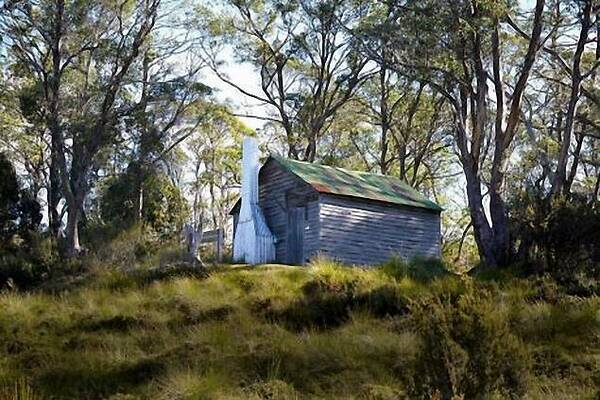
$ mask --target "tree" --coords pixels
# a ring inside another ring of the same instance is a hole
[[[487,266],[505,265],[510,259],[510,241],[507,212],[503,192],[506,170],[513,142],[519,123],[521,101],[542,41],[544,0],[536,1],[530,36],[525,46],[526,51],[516,73],[506,76],[502,50],[511,43],[503,43],[500,33],[502,21],[513,12],[504,2],[456,1],[450,2],[433,0],[422,2],[396,2],[376,32],[386,31],[392,36],[386,39],[395,50],[395,69],[399,72],[427,84],[443,95],[450,106],[453,114],[455,148],[462,166],[467,186],[467,194],[473,228],[481,259]],[[490,200],[490,219],[485,213],[483,188],[485,184]],[[484,181],[482,168],[490,167],[488,182]],[[489,80],[493,86],[493,96],[488,84]]]
[[[226,226],[229,212],[236,198],[232,189],[240,184],[240,172],[239,161],[241,157],[241,144],[243,136],[255,134],[234,116],[227,107],[207,102],[196,107],[196,112],[203,115],[202,123],[198,126],[193,136],[186,146],[190,155],[192,180],[189,185],[193,199],[193,210],[195,226],[204,226],[208,225],[216,229]]]
[[[162,162],[167,168],[169,163],[167,155],[176,148],[193,133],[203,119],[203,115],[189,112],[191,108],[207,95],[211,93],[211,89],[198,81],[198,73],[205,65],[199,60],[192,58],[184,70],[178,70],[177,65],[182,63],[174,55],[189,47],[186,36],[179,41],[172,40],[170,46],[162,47],[153,39],[145,49],[140,68],[141,81],[134,90],[139,90],[140,96],[127,108],[123,118],[128,129],[122,137],[124,141],[132,144],[126,148],[134,150],[127,156],[131,159],[130,164],[138,175],[132,182],[137,193],[136,207],[139,219],[142,215],[144,194],[143,183],[147,177],[157,173]]]
[[[139,222],[151,228],[163,238],[173,237],[180,232],[189,212],[186,201],[178,187],[173,184],[163,172],[155,171],[144,174],[144,179],[142,183],[144,188],[144,202],[140,205],[137,201],[139,194],[137,188],[140,174],[136,169],[140,166],[136,164],[131,164],[126,172],[116,177],[110,178],[105,182],[100,201],[101,220],[114,226],[126,229]]]
[[[118,96],[127,83],[128,73],[133,64],[139,59],[140,52],[148,40],[155,25],[160,0],[149,0],[126,2],[119,4],[87,2],[70,2],[63,0],[41,0],[37,2],[11,2],[5,4],[5,11],[0,23],[0,29],[10,40],[12,56],[37,80],[44,93],[45,122],[51,138],[50,190],[53,194],[49,206],[53,211],[57,203],[59,186],[68,208],[66,233],[67,237],[67,254],[74,255],[80,251],[78,227],[85,199],[91,185],[91,171],[101,163],[99,157],[101,150],[115,138],[115,105]],[[68,94],[65,86],[68,82]],[[73,108],[67,110],[67,104]]]
[[[40,206],[26,189],[22,188],[15,170],[12,164],[5,153],[0,153],[0,248],[4,248],[10,245],[11,239],[17,234],[26,237],[29,231],[35,230],[41,221]]]
[[[351,4],[345,1],[319,1],[303,0],[297,3],[282,4],[277,2],[238,1],[226,2],[222,5],[231,17],[205,9],[200,12],[203,42],[203,56],[213,71],[220,79],[260,105],[268,107],[269,112],[249,116],[276,123],[283,128],[289,156],[313,162],[317,154],[317,143],[329,129],[333,120],[342,107],[351,100],[360,86],[372,74],[367,65],[367,59],[355,51],[355,42],[345,27],[353,24],[358,15]],[[223,70],[224,62],[221,55],[232,46],[239,62],[250,64],[259,71],[261,91],[257,92],[245,88],[243,84],[233,81]]]
[[[28,2],[20,1],[3,2],[3,12],[0,16],[0,32],[7,40],[11,57],[25,76],[31,78],[33,87],[41,90],[36,102],[38,117],[44,120],[45,127],[50,133],[50,157],[48,195],[49,223],[52,231],[56,236],[60,223],[57,207],[61,197],[61,182],[59,170],[59,156],[63,150],[61,146],[61,139],[64,135],[61,107],[61,94],[64,76],[74,64],[85,52],[93,49],[95,37],[91,33],[84,17],[86,12],[91,12],[89,4],[68,2],[64,0],[41,0]]]

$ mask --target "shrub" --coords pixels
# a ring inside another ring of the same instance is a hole
[[[37,228],[42,219],[41,207],[34,197],[36,195],[22,188],[14,167],[5,153],[0,152],[0,251],[5,251],[15,247],[14,240],[16,236],[27,243],[21,243],[26,247],[31,235]]]
[[[158,264],[164,252],[173,250],[171,247],[179,244],[174,241],[161,240],[156,233],[151,227],[136,224],[125,230],[122,229],[118,232],[114,232],[113,229],[107,226],[105,230],[98,226],[93,227],[92,232],[85,232],[92,237],[92,233],[96,234],[96,238],[90,252],[97,263],[110,264],[108,265],[123,267],[127,269],[137,266],[150,264],[151,265]],[[174,261],[182,259],[181,251],[178,251],[177,257],[168,261]]]
[[[410,383],[413,397],[426,398],[437,397],[443,399],[486,399],[496,392],[511,396],[522,396],[525,391],[528,361],[528,355],[518,338],[511,333],[507,319],[487,292],[481,290],[479,294],[470,292],[453,299],[443,296],[436,296],[416,302],[412,308],[412,320],[422,340],[422,349],[416,360],[414,374]]]
[[[140,177],[143,177],[142,182],[143,192],[141,212],[141,221],[149,226],[162,237],[172,237],[180,232],[183,223],[188,214],[188,208],[185,198],[178,188],[162,173],[155,171],[148,171],[140,172],[137,164],[132,164],[126,172],[113,179],[107,181],[100,200],[100,210],[103,221],[107,223],[116,225],[122,229],[128,229],[138,221],[140,195],[138,190]]]
[[[406,314],[408,311],[408,305],[409,301],[400,288],[396,285],[390,285],[392,284],[378,287],[366,293],[356,296],[356,304],[365,308],[373,315],[380,318]]]
[[[600,242],[597,237],[600,227],[600,208],[591,206],[588,200],[573,193],[569,199],[559,199],[550,204],[536,196],[529,193],[521,193],[513,199],[514,205],[510,209],[511,228],[518,257],[528,272],[549,273],[574,294],[590,295],[599,288],[595,284],[600,277]]]
[[[0,252],[0,290],[4,288],[26,289],[35,286],[48,278],[53,274],[57,274],[61,272],[57,270],[57,253],[52,240],[48,238],[44,238],[32,233],[30,236],[27,246],[20,246],[12,247],[3,252]]]

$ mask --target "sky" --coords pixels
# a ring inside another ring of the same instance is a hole
[[[203,77],[205,79],[204,83],[211,87],[215,90],[215,96],[217,100],[228,104],[239,114],[251,114],[265,115],[269,110],[264,107],[259,107],[236,89],[225,83],[207,68]],[[234,54],[230,48],[224,53],[222,58],[226,63],[225,69],[229,78],[247,90],[253,93],[260,93],[260,83],[258,71],[251,65],[247,63],[237,63],[234,59]],[[255,118],[239,117],[249,127],[255,129],[262,127],[264,121]],[[535,5],[535,0],[518,0],[519,7],[523,10],[530,11]],[[209,2],[205,0],[207,6],[212,6]]]
[[[268,110],[264,107],[259,107],[256,101],[252,102],[249,98],[241,93],[236,89],[221,80],[207,67],[203,75],[203,82],[215,90],[215,97],[217,101],[229,104],[234,112],[241,114],[252,114],[265,115]],[[232,51],[229,49],[223,58],[227,63],[223,68],[230,79],[240,85],[243,89],[253,93],[260,93],[260,87],[259,74],[250,63],[235,63]],[[239,117],[249,128],[256,129],[262,127],[264,121],[255,118]]]

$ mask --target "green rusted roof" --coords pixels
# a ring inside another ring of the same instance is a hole
[[[305,162],[297,161],[277,156],[270,156],[285,168],[309,184],[319,192],[367,199],[407,206],[422,208],[441,212],[441,207],[425,197],[400,179],[385,175],[349,170]]]

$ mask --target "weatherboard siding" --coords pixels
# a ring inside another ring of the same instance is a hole
[[[320,252],[325,256],[348,264],[371,265],[383,262],[396,254],[408,259],[415,256],[440,257],[440,214],[409,207],[401,207],[347,197],[320,194]]]
[[[276,161],[270,160],[261,168],[259,176],[259,203],[268,226],[276,239],[276,262],[285,263],[287,258],[287,244],[288,204],[291,193],[298,199],[305,198],[306,216],[304,223],[304,237],[303,246],[304,260],[308,259],[318,251],[319,245],[319,205],[317,193],[310,186],[288,171],[283,169]]]
[[[302,259],[305,263],[318,254],[338,260],[348,264],[371,265],[380,263],[395,255],[401,256],[408,259],[418,255],[429,257],[440,257],[440,218],[439,211],[398,205],[356,197],[338,195],[325,192],[318,193],[312,186],[296,175],[274,158],[270,158],[260,170],[259,179],[259,203],[268,226],[276,239],[276,262],[288,263],[288,209],[292,207],[305,207],[305,217],[301,222],[300,228],[304,235],[302,247]],[[239,209],[231,212],[235,216]],[[299,220],[296,214],[294,221]]]

